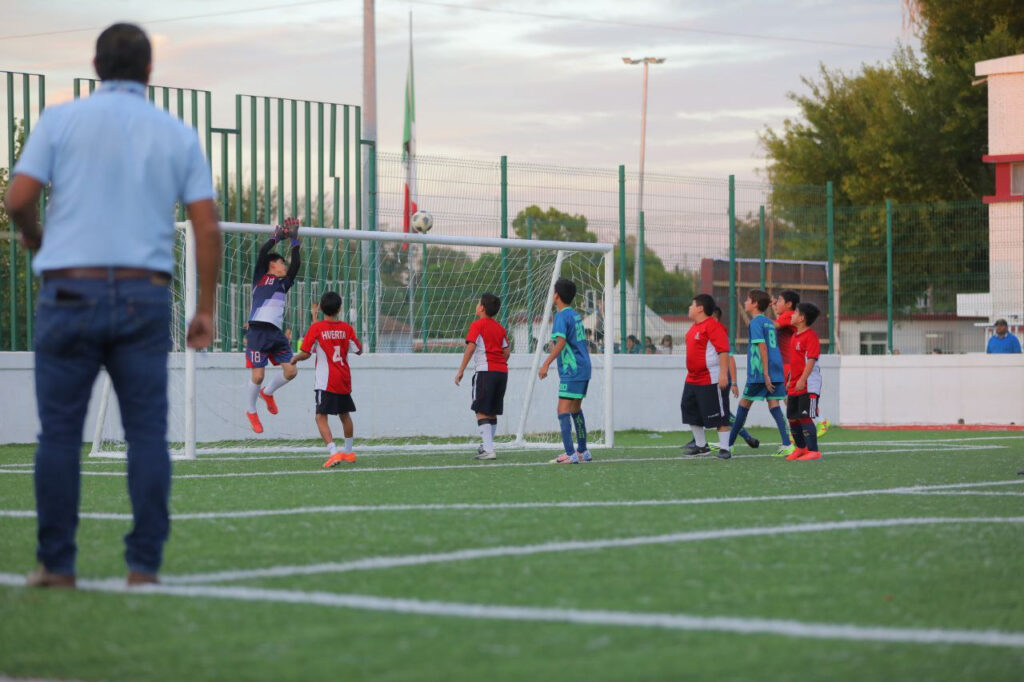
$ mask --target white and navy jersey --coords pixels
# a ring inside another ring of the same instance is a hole
[[[292,246],[291,259],[288,271],[284,277],[276,277],[268,273],[268,258],[277,240],[272,238],[260,250],[253,276],[252,305],[248,321],[267,323],[283,330],[286,295],[294,283],[300,265],[299,246]]]

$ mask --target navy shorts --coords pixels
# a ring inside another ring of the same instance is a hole
[[[786,387],[785,382],[781,380],[773,384],[774,390],[769,392],[765,383],[761,382],[748,382],[744,388],[742,395],[744,399],[755,401],[762,400],[777,400],[784,401],[787,397]]]
[[[589,380],[576,381],[568,380],[560,380],[558,394],[558,398],[573,399],[582,399],[586,396],[589,383]]]
[[[269,360],[274,366],[290,361],[293,356],[289,341],[282,331],[275,326],[264,323],[250,323],[246,336],[246,367],[251,368],[265,368]]]

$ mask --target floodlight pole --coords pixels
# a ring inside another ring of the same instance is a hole
[[[623,56],[622,61],[628,65],[643,64],[641,131],[641,139],[639,161],[638,207],[637,211],[639,232],[639,216],[643,214],[644,182],[646,134],[648,86],[649,64],[663,64],[667,59],[654,57],[644,57],[638,60]],[[642,247],[638,231],[636,243],[636,251],[634,259],[634,296],[639,291],[641,274],[641,265],[642,257],[638,250]],[[641,316],[645,315],[645,311],[640,309],[640,303],[638,300],[634,322],[634,330],[639,329]]]

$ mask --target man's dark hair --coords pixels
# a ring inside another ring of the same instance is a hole
[[[341,296],[336,292],[330,291],[323,294],[320,300],[320,309],[325,316],[333,316],[337,315],[341,307]]]
[[[554,289],[563,303],[567,305],[571,304],[576,295],[577,289],[576,285],[573,281],[566,278],[559,278],[555,284]]]
[[[721,306],[715,305],[711,316],[717,318],[715,319],[721,320],[723,313]]]
[[[800,295],[796,291],[790,290],[784,290],[777,295],[790,304],[795,310],[800,303]]]
[[[150,64],[152,56],[150,42],[144,31],[134,24],[119,23],[109,27],[102,32],[96,41],[95,66],[100,80],[124,80],[135,81],[145,84],[148,80],[147,68]]]
[[[708,294],[699,294],[692,299],[700,308],[702,308],[705,314],[710,317],[713,313],[716,306],[714,299]]]
[[[270,253],[266,258],[266,262],[269,267],[270,262],[271,263],[278,261],[285,261],[284,257],[278,253]]]
[[[812,326],[821,313],[818,307],[812,303],[808,302],[804,302],[797,305],[797,310],[804,318],[808,327]]]
[[[748,292],[748,299],[754,302],[759,312],[763,312],[767,309],[771,302],[771,298],[767,292],[759,289],[753,289]]]
[[[501,305],[501,301],[498,296],[490,292],[486,292],[481,295],[480,303],[488,317],[493,318],[499,312]]]

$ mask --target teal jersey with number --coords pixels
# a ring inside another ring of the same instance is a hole
[[[747,383],[765,383],[765,369],[762,365],[761,356],[758,346],[763,343],[767,351],[768,365],[768,374],[773,384],[780,385],[785,379],[782,355],[778,343],[775,326],[765,315],[759,314],[751,320],[749,328],[749,337],[747,379]]]
[[[552,326],[552,341],[556,343],[559,337],[566,339],[566,344],[557,359],[557,365],[560,379],[564,381],[585,381],[591,379],[591,363],[582,319],[577,311],[570,307],[566,307],[555,315]]]

